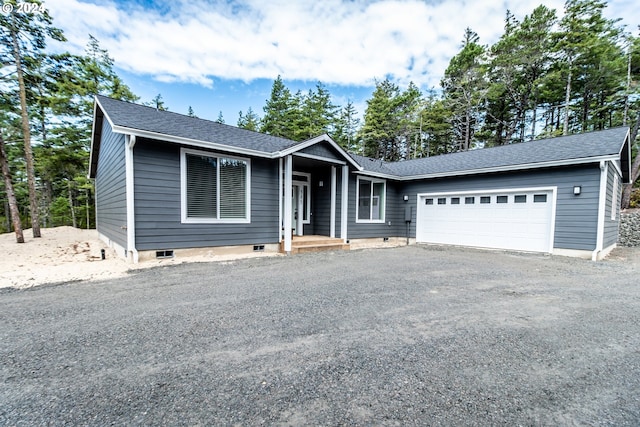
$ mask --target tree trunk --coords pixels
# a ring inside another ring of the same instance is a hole
[[[8,163],[8,159],[5,150],[4,140],[0,129],[0,160],[2,172],[4,179],[8,202],[9,204],[10,214],[16,236],[16,243],[24,243],[24,239],[21,221],[14,191]]]
[[[19,91],[21,107],[21,118],[23,135],[28,187],[30,203],[31,222],[33,237],[37,238],[41,237],[37,197],[35,185],[35,177],[34,162],[31,144],[30,133],[30,126],[26,100],[26,94],[23,71],[21,61],[21,56],[16,27],[14,23],[10,29],[10,33],[13,45],[13,55],[15,62],[19,86]]]
[[[628,49],[627,72],[627,77],[625,95],[625,100],[623,118],[623,125],[625,126],[627,125],[629,108],[630,86],[631,86],[631,59],[632,46],[630,42]]]
[[[621,200],[621,208],[624,209],[630,208],[629,207],[631,195],[635,181],[640,177],[640,153],[637,153],[635,159],[632,164],[631,168],[630,179],[630,183],[623,186],[623,190]],[[637,115],[636,121],[633,128],[630,133],[630,144],[633,145],[638,134],[638,131],[640,127],[640,110]]]
[[[72,226],[77,229],[77,220],[75,211],[74,207],[74,203],[72,187],[71,180],[69,180],[68,183],[68,196],[71,214],[72,220]]]
[[[566,91],[565,102],[565,112],[563,128],[563,135],[568,135],[569,113],[570,101],[571,91],[572,69],[572,63],[570,58],[569,63],[569,71],[567,79]]]
[[[535,133],[536,131],[537,111],[537,96],[533,103],[532,120],[532,127],[531,140],[535,139],[536,135]]]

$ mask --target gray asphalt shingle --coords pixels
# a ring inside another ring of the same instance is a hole
[[[298,142],[211,121],[192,117],[168,111],[160,111],[155,108],[117,100],[102,96],[96,96],[106,115],[110,118],[114,125],[136,130],[152,132],[170,136],[224,145],[268,153],[274,153],[298,144]]]
[[[545,139],[491,148],[480,149],[425,158],[395,162],[367,162],[364,157],[360,156],[356,159],[367,171],[375,173],[385,173],[401,177],[462,172],[541,163],[558,162],[615,155],[619,154],[622,148],[629,129],[625,127],[619,127],[600,131]]]
[[[480,149],[425,158],[395,162],[386,162],[350,153],[351,157],[368,172],[401,178],[428,175],[451,174],[487,170],[504,167],[513,167],[553,162],[559,162],[615,155],[619,154],[629,130],[626,126],[600,131],[545,139],[491,148]],[[117,100],[102,96],[97,96],[98,101],[114,125],[134,130],[153,132],[157,134],[241,148],[269,154],[273,154],[299,144],[299,142],[252,131],[168,111],[160,111],[155,108]]]

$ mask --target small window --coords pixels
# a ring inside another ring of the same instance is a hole
[[[508,203],[508,196],[497,196],[497,201],[495,202],[505,204],[503,203]]]
[[[515,195],[514,198],[514,202],[517,203],[526,203],[527,197],[526,195]]]
[[[535,195],[534,196],[534,203],[546,203],[547,201],[547,195],[545,194],[537,194]]]
[[[381,180],[358,178],[357,191],[356,222],[384,222],[385,207],[386,182]]]
[[[465,197],[465,204],[474,204],[475,202],[475,197]]]
[[[428,205],[433,205],[434,203],[434,202],[433,198],[429,198],[425,199],[425,204]]]
[[[438,205],[445,205],[446,203],[446,198],[438,198]]]
[[[452,197],[451,199],[451,203],[452,205],[456,205],[460,204],[460,198],[458,197]]]
[[[483,204],[487,204],[491,203],[491,197],[489,196],[481,196],[480,199],[480,203]]]

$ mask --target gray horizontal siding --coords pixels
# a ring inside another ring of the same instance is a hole
[[[404,192],[410,196],[410,202],[414,208],[411,226],[411,236],[415,238],[415,206],[418,193],[443,192],[458,192],[481,190],[555,186],[558,188],[557,198],[554,248],[585,250],[592,250],[596,247],[599,191],[599,176],[600,172],[598,164],[525,172],[493,174],[482,176],[471,176],[447,178],[410,182],[404,186]],[[578,196],[573,195],[573,185],[582,185],[582,194]]]
[[[96,227],[99,232],[127,250],[126,224],[127,226],[126,199],[125,154],[125,135],[113,133],[109,124],[105,121],[102,131],[98,166],[95,174],[96,200]]]
[[[385,217],[385,223],[362,223],[356,222],[356,186],[357,180],[356,175],[351,174],[349,182],[348,205],[348,224],[347,231],[349,239],[370,238],[396,237],[405,236],[404,209],[404,203],[402,199],[403,192],[399,183],[386,179]]]
[[[300,150],[300,153],[308,154],[325,158],[329,159],[340,160],[344,159],[337,153],[335,149],[325,142],[315,144]]]
[[[138,250],[151,250],[277,243],[278,237],[278,161],[251,158],[251,222],[247,224],[181,224],[180,187],[180,146],[172,144],[141,139],[136,143],[134,167],[135,185],[136,245]]]

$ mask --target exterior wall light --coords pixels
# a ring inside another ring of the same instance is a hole
[[[576,195],[576,196],[581,194],[581,186],[574,186],[573,189],[573,194]]]
[[[404,194],[403,199],[405,202],[409,200],[409,196],[408,195],[405,195]]]

